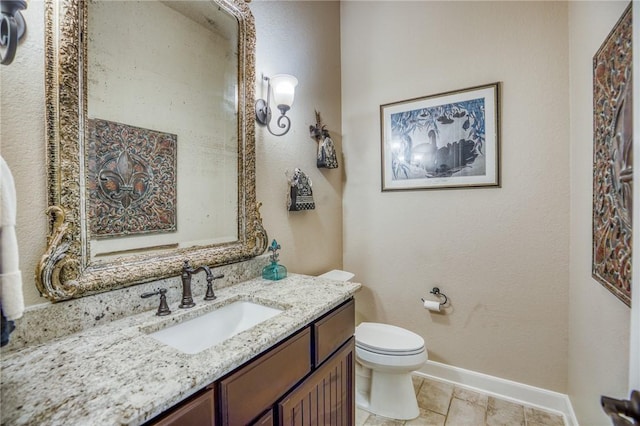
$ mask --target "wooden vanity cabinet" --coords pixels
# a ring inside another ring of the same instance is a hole
[[[185,401],[153,420],[149,425],[158,426],[216,426],[215,399],[215,390],[213,385],[208,387],[194,395]]]
[[[265,413],[257,420],[250,425],[252,426],[274,426],[275,424],[275,420],[273,414],[273,409],[270,409]]]
[[[354,424],[355,409],[354,392],[355,381],[354,316],[354,300],[350,299],[272,348],[230,373],[190,399],[149,423],[154,426],[201,425],[234,426],[250,425],[265,426],[285,425],[290,426],[350,426]],[[211,417],[196,417],[205,412],[211,413]],[[192,418],[198,419],[196,423],[190,423]]]
[[[302,381],[277,403],[277,425],[282,426],[351,426],[355,424],[355,304],[353,298],[331,311],[311,324],[313,343],[311,354],[314,367],[313,372]]]
[[[221,425],[225,426],[246,425],[271,406],[286,392],[290,389],[311,371],[310,353],[311,339],[311,329],[307,327],[275,348],[262,355],[219,381]]]

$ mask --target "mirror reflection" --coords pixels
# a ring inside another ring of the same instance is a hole
[[[193,265],[214,267],[248,259],[265,252],[267,241],[255,195],[255,131],[254,127],[255,31],[253,17],[245,0],[131,1],[87,0],[45,0],[45,69],[49,232],[46,249],[36,270],[36,285],[42,295],[55,302],[180,274],[185,258]]]
[[[109,259],[131,252],[172,249],[237,241],[238,169],[238,24],[236,18],[205,1],[92,1],[88,3],[87,80],[87,175],[86,198],[91,238],[91,256],[97,260]]]

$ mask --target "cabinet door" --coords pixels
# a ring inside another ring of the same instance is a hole
[[[215,394],[213,388],[208,388],[192,397],[183,403],[174,408],[169,410],[167,414],[162,415],[160,418],[152,420],[148,425],[151,426],[207,426],[205,425],[215,426],[215,413],[214,408]]]
[[[354,394],[355,375],[354,364],[354,338],[352,337],[346,342],[342,348],[338,351],[278,404],[279,418],[280,425],[287,426],[353,426],[355,421]]]
[[[222,426],[238,426],[248,424],[270,407],[274,405],[276,401],[311,371],[310,348],[311,344],[310,329],[306,328],[274,349],[259,357],[220,381],[220,409]]]

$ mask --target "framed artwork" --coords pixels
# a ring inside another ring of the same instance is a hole
[[[382,191],[480,187],[496,187],[500,185],[499,178],[499,82],[486,85],[386,104],[380,106],[381,124],[381,149]]]
[[[96,238],[104,238],[140,234],[172,232],[177,231],[177,174],[176,169],[177,135],[127,125],[100,119],[89,119],[88,170],[87,188],[91,213],[91,233]]]
[[[632,11],[630,3],[624,13],[593,58],[593,123],[594,127],[593,184],[593,237],[592,276],[629,307],[631,302],[632,252],[632,197],[633,177],[632,44]]]

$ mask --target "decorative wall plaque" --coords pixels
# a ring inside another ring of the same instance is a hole
[[[631,298],[632,254],[632,206],[633,145],[632,112],[632,12],[630,3],[622,16],[595,55],[593,61],[594,115],[594,168],[593,191],[593,259],[592,274],[594,278],[626,304],[630,306]]]
[[[99,119],[89,119],[88,175],[87,184],[90,203],[91,232],[94,238],[104,238],[116,236],[176,231],[177,178],[176,165],[177,135],[141,128]]]
[[[289,182],[290,185],[287,204],[289,211],[296,211],[311,210],[315,209],[315,203],[313,198],[312,183],[311,179],[302,171],[298,168],[296,168]]]

